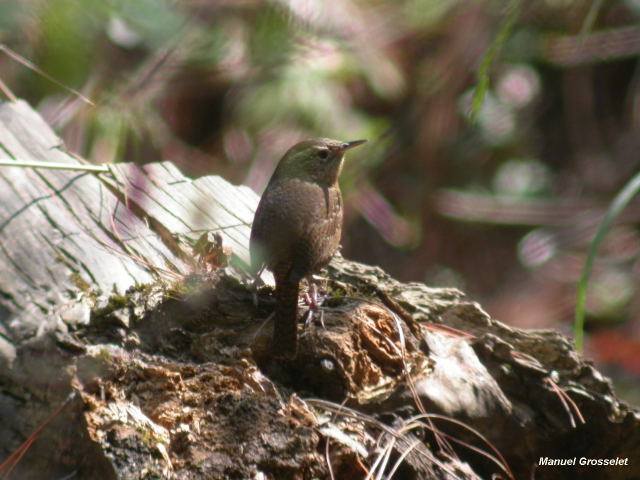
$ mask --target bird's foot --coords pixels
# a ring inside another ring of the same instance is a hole
[[[315,310],[310,308],[305,312],[303,316],[304,328],[308,328],[312,321],[316,313],[319,313],[319,320],[322,327],[326,329],[324,322],[324,311],[319,307]]]
[[[303,314],[304,327],[307,328],[313,320],[316,313],[319,313],[320,324],[325,328],[324,319],[324,312],[321,307],[326,297],[325,295],[319,295],[317,285],[311,281],[309,283],[309,291],[303,295],[303,302],[307,307],[307,311]]]

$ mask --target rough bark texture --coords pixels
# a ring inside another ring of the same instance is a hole
[[[457,290],[399,283],[377,268],[336,258],[320,277],[320,287],[328,295],[319,313],[305,326],[300,322],[298,356],[291,361],[274,360],[268,349],[273,326],[264,321],[274,310],[273,288],[262,287],[255,307],[247,276],[242,273],[255,194],[211,176],[194,181],[182,177],[169,163],[146,166],[119,165],[107,176],[0,167],[0,419],[0,460],[9,457],[52,413],[56,413],[13,471],[12,479],[76,478],[275,479],[365,478],[371,469],[401,479],[510,478],[495,460],[499,459],[517,479],[587,478],[612,479],[640,478],[640,414],[616,398],[609,381],[577,355],[568,339],[552,331],[520,331],[498,323]],[[23,103],[0,105],[0,156],[45,161],[55,151],[56,161],[73,162],[41,119]],[[613,467],[535,467],[540,457],[629,458],[629,465]],[[195,243],[202,230],[218,231],[221,235]]]

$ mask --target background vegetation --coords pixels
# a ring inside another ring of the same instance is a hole
[[[638,170],[640,159],[640,2],[636,0],[495,0],[272,0],[213,1],[125,0],[5,0],[0,3],[0,79],[16,95],[36,106],[63,137],[69,149],[95,162],[172,160],[188,175],[218,174],[261,192],[275,164],[289,146],[305,136],[326,136],[349,140],[368,138],[371,142],[351,154],[343,179],[347,213],[343,255],[383,267],[399,279],[461,287],[500,321],[524,327],[558,328],[569,334],[575,306],[576,286],[588,247],[611,199]],[[640,375],[639,231],[640,203],[632,202],[608,233],[595,261],[587,299],[587,353],[617,379],[621,392],[640,405],[640,393],[633,389]],[[29,60],[59,82],[82,92],[94,102],[94,106],[17,61],[13,52]]]

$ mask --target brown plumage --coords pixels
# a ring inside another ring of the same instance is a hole
[[[324,138],[304,141],[292,147],[280,161],[258,205],[251,230],[250,247],[252,266],[256,272],[265,267],[273,272],[276,284],[276,308],[275,313],[273,351],[277,356],[290,357],[295,356],[297,340],[297,309],[299,284],[302,279],[316,272],[328,264],[340,244],[343,212],[342,198],[338,183],[345,151],[363,143],[362,140],[347,143]]]

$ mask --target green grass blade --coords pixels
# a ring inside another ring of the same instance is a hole
[[[574,324],[574,334],[576,348],[578,352],[583,352],[584,329],[586,292],[589,278],[594,260],[599,247],[614,220],[640,190],[640,174],[638,172],[616,196],[611,203],[607,212],[601,223],[588,251],[581,277],[578,283],[577,290],[576,308]]]
[[[506,13],[498,34],[489,47],[483,58],[477,74],[477,84],[474,91],[471,103],[470,120],[475,123],[480,110],[489,87],[489,71],[494,61],[503,45],[506,41],[519,15],[522,4],[522,0],[511,0],[507,6]]]
[[[602,8],[603,4],[603,0],[593,0],[588,12],[582,25],[580,32],[580,42],[582,46],[588,35],[592,30],[598,15]]]
[[[81,171],[99,173],[108,173],[110,169],[109,165],[104,164],[100,165],[65,163],[32,161],[9,160],[0,160],[0,167],[15,167],[40,169],[61,170]]]

